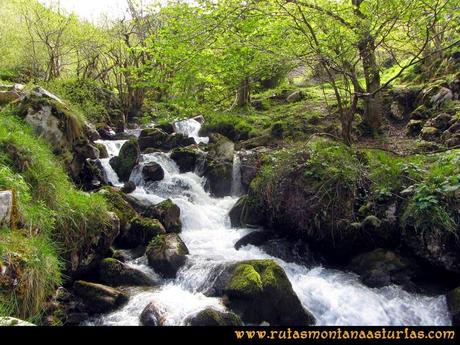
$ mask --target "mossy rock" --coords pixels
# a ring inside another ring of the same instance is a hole
[[[141,271],[135,269],[128,266],[122,262],[117,260],[113,258],[106,258],[101,262],[99,271],[99,275],[102,282],[109,285],[114,286],[154,286],[155,284],[154,280]]]
[[[200,154],[200,150],[195,146],[191,146],[189,147],[183,147],[177,148],[173,150],[170,157],[178,166],[181,173],[185,173],[194,171],[198,158]]]
[[[109,155],[107,149],[105,145],[99,143],[95,143],[96,147],[99,151],[99,158],[102,159],[109,158]]]
[[[140,316],[140,323],[144,326],[162,326],[164,322],[164,318],[162,316],[159,310],[154,302],[150,302],[143,310]]]
[[[124,235],[128,230],[130,226],[130,221],[136,217],[137,217],[137,213],[131,205],[126,201],[122,192],[117,189],[113,187],[105,187],[98,192],[104,196],[104,197],[108,202],[110,209],[116,214],[120,221],[120,236],[124,236]]]
[[[413,291],[416,287],[412,280],[419,278],[422,272],[420,268],[415,261],[389,250],[381,249],[377,249],[373,251],[361,254],[353,258],[348,266],[348,268],[359,275],[362,282],[368,286],[374,288],[378,288],[394,284],[399,285],[409,291]]]
[[[271,325],[310,325],[314,323],[314,317],[304,309],[283,269],[272,260],[251,260],[232,264],[219,271],[212,287],[206,294],[213,296],[223,296],[229,309],[239,315],[245,323],[256,324],[267,322]]]
[[[153,182],[162,180],[164,177],[164,171],[162,167],[158,163],[154,162],[149,162],[144,165],[142,169],[142,175],[144,179],[144,181],[149,182]]]
[[[118,156],[114,157],[110,160],[110,164],[117,174],[121,181],[128,181],[132,171],[134,167],[138,164],[140,156],[140,151],[137,139],[129,139],[122,147]]]
[[[230,195],[231,191],[233,175],[233,162],[219,161],[207,161],[205,171],[206,182],[205,189],[209,191],[212,196],[218,198]]]
[[[207,308],[194,315],[188,317],[185,321],[185,325],[190,326],[242,326],[243,322],[239,316],[231,312],[224,312],[211,308]]]
[[[128,230],[124,233],[117,239],[117,243],[120,247],[125,248],[135,248],[139,246],[147,246],[150,241],[155,237],[160,234],[167,232],[160,221],[156,219],[145,218],[140,216],[137,216],[130,220],[130,226]]]
[[[231,222],[231,226],[236,228],[241,227],[259,225],[263,222],[263,213],[261,209],[257,206],[255,202],[250,196],[244,196],[239,199],[232,208],[229,213],[230,220]]]
[[[150,207],[146,213],[146,215],[150,218],[158,219],[164,227],[167,233],[180,233],[182,229],[182,224],[180,218],[180,208],[170,199],[168,199],[151,207]]]
[[[92,283],[84,281],[75,281],[73,285],[73,293],[81,299],[86,311],[90,313],[103,313],[111,311],[120,307],[127,302],[129,298],[126,293],[114,288],[100,284]]]
[[[160,275],[165,278],[175,278],[178,270],[186,263],[186,257],[189,253],[188,249],[185,244],[178,235],[174,233],[158,235],[156,238],[151,241],[147,248],[146,253],[149,265]]]
[[[446,296],[447,304],[450,313],[452,317],[452,325],[455,326],[459,326],[460,324],[460,287],[457,287],[449,292]]]
[[[145,129],[141,131],[139,138],[139,144],[140,150],[144,152],[148,148],[158,149],[161,147],[168,137],[168,134],[160,129],[156,128],[148,128],[150,129]]]

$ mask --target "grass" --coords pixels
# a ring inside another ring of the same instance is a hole
[[[62,265],[58,258],[56,247],[52,241],[45,235],[30,236],[22,231],[15,231],[8,229],[1,229],[0,233],[2,240],[0,244],[0,265],[5,267],[6,275],[2,275],[0,282],[0,315],[13,315],[36,323],[44,311],[43,306],[61,282],[61,271]]]
[[[50,295],[60,279],[59,270],[64,264],[63,260],[75,251],[82,252],[91,244],[91,239],[106,229],[109,219],[106,201],[102,195],[85,193],[76,189],[65,172],[63,165],[44,141],[33,134],[30,128],[19,119],[11,108],[5,108],[0,113],[0,189],[11,189],[16,192],[19,217],[18,221],[19,233],[11,232],[2,233],[2,258],[14,258],[17,251],[21,252],[21,267],[19,280],[24,281],[31,293],[25,292],[19,296],[15,290],[8,291],[2,298],[4,306],[0,309],[12,311],[11,315],[29,319],[36,319],[44,302]]]

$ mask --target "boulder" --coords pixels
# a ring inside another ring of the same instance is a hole
[[[243,227],[260,225],[263,220],[263,213],[262,211],[251,198],[247,196],[243,196],[237,201],[230,211],[229,215],[232,227]]]
[[[455,326],[460,326],[460,287],[457,287],[449,292],[446,296],[447,306],[452,318],[452,325]]]
[[[197,162],[200,155],[204,154],[195,146],[190,146],[188,147],[183,147],[177,148],[173,150],[170,157],[178,166],[181,173],[185,173],[194,171]]]
[[[243,323],[239,316],[231,312],[227,312],[219,311],[215,309],[209,307],[201,311],[194,315],[187,317],[184,322],[186,326],[242,326]]]
[[[158,219],[164,227],[167,233],[180,233],[182,229],[182,224],[180,218],[180,209],[177,205],[173,203],[171,199],[167,199],[160,203],[150,207],[147,209],[145,216],[152,218]]]
[[[459,147],[460,145],[460,133],[454,135],[446,141],[446,146],[449,148]]]
[[[262,162],[263,156],[270,150],[264,147],[260,147],[255,149],[246,151],[247,150],[240,151],[241,171],[241,182],[244,190],[247,191],[251,182],[256,176],[262,166]]]
[[[413,291],[417,288],[412,280],[419,277],[422,271],[415,261],[402,256],[392,251],[383,249],[376,249],[376,250],[359,255],[353,258],[349,264],[348,268],[359,275],[362,282],[368,286],[374,288],[378,288],[394,284],[399,285],[409,291]]]
[[[0,227],[10,227],[14,225],[13,222],[13,214],[14,214],[13,210],[14,206],[13,201],[14,200],[13,191],[7,190],[5,191],[0,191]]]
[[[234,147],[234,143],[221,134],[212,134],[210,137],[210,143],[208,146],[208,153],[206,158],[204,175],[206,178],[206,187],[214,197],[222,197],[230,195],[231,191],[233,168]]]
[[[154,302],[150,302],[143,310],[140,316],[140,321],[141,325],[146,326],[162,326],[164,322],[164,319],[156,306]]]
[[[457,234],[454,232],[444,230],[433,226],[423,231],[418,231],[413,226],[407,225],[403,227],[401,236],[403,244],[410,248],[415,255],[434,266],[449,272],[460,273],[460,246],[458,242]]]
[[[102,282],[109,285],[114,286],[151,286],[155,285],[155,281],[143,272],[128,266],[122,262],[112,258],[105,258],[101,263],[99,271],[99,275]]]
[[[110,160],[110,164],[117,174],[121,181],[128,181],[132,171],[135,166],[139,163],[140,153],[138,143],[136,139],[132,139],[123,144],[123,145],[118,156],[114,157]]]
[[[108,184],[106,173],[99,160],[93,159],[87,159],[83,165],[80,172],[78,180],[78,184],[83,187],[84,190],[88,191],[92,191],[97,190],[104,185]]]
[[[134,192],[136,190],[136,186],[134,182],[130,181],[126,181],[121,189],[121,190],[123,193],[128,194]]]
[[[108,312],[120,307],[128,301],[128,295],[120,290],[103,285],[84,281],[75,281],[73,285],[73,293],[81,299],[85,309],[90,313],[95,314]]]
[[[176,133],[169,135],[166,140],[160,148],[164,150],[171,150],[177,147],[185,147],[196,144],[195,139],[184,134],[180,133]]]
[[[88,238],[83,248],[79,250],[76,248],[71,250],[64,255],[67,265],[66,270],[66,274],[73,279],[90,274],[96,270],[99,264],[110,250],[113,243],[120,231],[120,220],[116,214],[112,212],[108,212],[108,221],[104,229]]]
[[[240,316],[245,323],[256,324],[267,322],[271,325],[294,326],[305,326],[314,324],[314,318],[303,306],[293,290],[290,282],[283,269],[272,260],[251,260],[228,265],[222,269],[216,270],[216,276],[212,278],[214,282],[213,286],[206,294],[212,296],[223,297],[226,304],[231,310]]]
[[[24,86],[20,84],[15,84],[17,85],[0,85],[0,106],[4,105],[19,99],[21,96],[21,92]]]
[[[272,236],[273,235],[268,232],[262,231],[254,231],[244,236],[235,243],[234,247],[237,251],[238,250],[242,247],[248,245],[260,246],[268,241]]]
[[[120,247],[125,248],[131,249],[140,246],[146,246],[152,239],[158,235],[166,232],[162,224],[156,219],[151,219],[138,216],[130,220],[130,227],[123,233],[117,238],[117,243]]]
[[[166,140],[169,135],[160,129],[156,128],[148,128],[150,129],[145,129],[141,131],[139,138],[139,146],[141,151],[145,151],[148,148],[160,148]]]
[[[189,252],[185,244],[177,234],[170,233],[172,234],[166,234],[160,235],[151,241],[147,248],[146,253],[149,265],[160,275],[165,278],[175,278],[177,271],[186,263],[186,256]]]
[[[163,123],[165,124],[161,124],[155,125],[155,128],[159,129],[168,134],[172,134],[176,131],[175,130],[174,124],[170,123]]]
[[[145,181],[148,182],[161,181],[164,177],[164,171],[163,169],[158,163],[154,162],[149,162],[144,165],[142,169],[142,175]]]
[[[95,145],[99,152],[99,158],[102,159],[109,158],[109,155],[107,149],[105,145],[99,143],[95,143]]]
[[[87,121],[85,121],[84,124],[84,128],[83,128],[87,138],[91,141],[94,142],[101,139],[101,137],[99,133],[94,125]],[[103,158],[107,158],[105,157],[100,157]]]

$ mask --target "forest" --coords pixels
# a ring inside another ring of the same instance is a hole
[[[441,326],[460,325],[460,2],[453,0],[183,0],[157,1],[125,0],[123,16],[105,15],[91,20],[67,9],[60,1],[0,0],[0,325],[77,326],[255,326]]]

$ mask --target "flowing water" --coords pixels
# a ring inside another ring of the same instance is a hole
[[[254,229],[231,229],[228,212],[237,200],[237,196],[241,191],[237,185],[232,187],[232,196],[218,199],[213,198],[203,189],[205,180],[194,173],[180,174],[177,166],[166,153],[143,154],[139,166],[134,169],[130,178],[137,186],[133,196],[156,204],[169,197],[180,207],[183,230],[180,235],[190,251],[186,265],[179,271],[176,280],[162,280],[149,268],[145,257],[129,261],[129,265],[154,276],[162,282],[158,287],[148,288],[130,288],[130,300],[123,308],[97,318],[90,324],[115,325],[138,325],[141,312],[149,302],[154,301],[160,311],[165,315],[165,325],[182,325],[186,317],[208,307],[224,310],[224,306],[219,298],[206,297],[203,293],[211,284],[210,273],[215,267],[226,262],[253,259],[272,258],[284,268],[302,304],[315,316],[318,325],[447,325],[451,323],[444,296],[430,297],[409,293],[396,286],[374,289],[369,288],[361,284],[356,275],[319,266],[315,267],[307,267],[292,263],[288,263],[265,253],[260,249],[251,245],[243,247],[238,251],[234,249],[234,243]],[[164,180],[152,183],[145,183],[140,172],[143,164],[154,161],[161,165],[165,172]],[[176,130],[195,138],[197,142],[207,143],[207,138],[200,138],[198,134],[200,124],[194,120],[176,123]],[[100,141],[108,147],[110,155],[116,155],[120,147],[120,142]],[[119,179],[113,179],[111,166],[104,163],[107,175],[111,175],[112,183]],[[234,180],[240,178],[235,170]],[[234,162],[238,164],[238,157]]]

